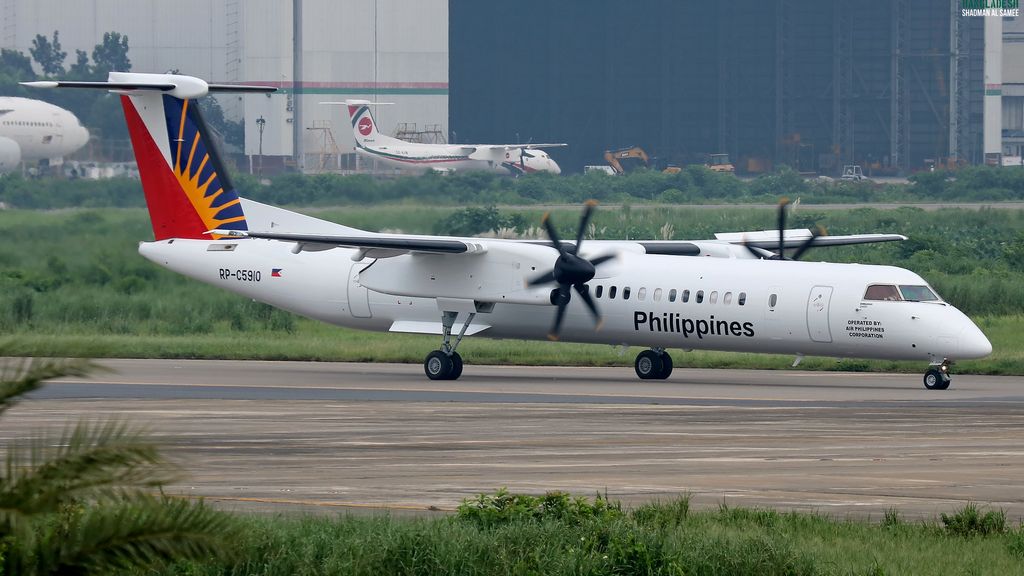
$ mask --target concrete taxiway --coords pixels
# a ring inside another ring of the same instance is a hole
[[[189,474],[167,491],[203,497],[230,508],[343,510],[347,507],[389,507],[395,509],[452,509],[462,498],[501,487],[534,493],[559,489],[587,495],[599,491],[630,504],[690,492],[698,505],[764,506],[878,517],[891,506],[910,516],[931,517],[973,501],[1005,509],[1012,520],[1024,516],[1024,378],[957,375],[948,391],[927,391],[917,375],[679,369],[665,382],[638,381],[630,368],[577,368],[468,366],[456,382],[428,382],[420,365],[156,360],[104,360],[99,363],[112,369],[87,378],[55,380],[5,414],[0,430],[3,440],[29,435],[32,430],[63,427],[68,420],[116,415],[147,426]]]

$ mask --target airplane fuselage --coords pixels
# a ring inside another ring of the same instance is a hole
[[[16,97],[1,97],[0,102],[0,152],[13,157],[16,144],[18,161],[57,160],[78,150],[87,143],[89,136],[88,132],[71,112],[43,101]],[[12,168],[9,161],[2,167],[8,170]],[[2,146],[7,141],[10,150]]]
[[[626,252],[588,285],[603,314],[604,326],[599,332],[581,302],[572,300],[559,338],[564,341],[672,348],[847,357],[938,361],[986,356],[992,350],[988,340],[964,314],[946,302],[865,300],[868,285],[925,286],[917,274],[893,266],[688,257],[630,253]],[[167,268],[215,286],[306,316],[336,325],[369,330],[432,333],[440,334],[440,312],[436,299],[369,290],[363,285],[384,274],[388,266],[407,267],[414,255],[353,262],[354,250],[341,248],[294,254],[291,243],[245,239],[220,241],[174,240],[140,244],[142,255]],[[476,315],[467,332],[474,337],[545,340],[554,306],[497,302],[490,311]],[[522,288],[522,294],[543,302],[551,288]],[[524,259],[520,268],[523,278],[530,276],[537,263]],[[589,249],[600,252],[603,243],[593,240]],[[408,289],[396,285],[387,292],[404,293]]]
[[[559,173],[560,169],[547,153],[539,150],[530,150],[532,156],[522,157],[517,149],[506,151],[494,159],[473,159],[465,151],[466,147],[458,145],[425,144],[397,141],[390,141],[379,146],[361,145],[356,147],[357,153],[367,158],[373,159],[391,167],[413,172],[442,171],[491,171],[506,175],[544,171]]]

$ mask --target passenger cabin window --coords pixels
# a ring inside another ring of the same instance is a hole
[[[775,308],[778,302],[778,298],[777,294],[771,294],[768,301],[769,307],[771,309]]]
[[[612,285],[609,289],[609,299],[613,299],[616,297],[617,287]]]
[[[595,294],[597,298],[601,298],[603,293],[603,287],[604,286],[600,285],[596,287],[596,292]]]
[[[695,302],[698,303],[702,303],[704,299],[704,292],[703,290],[699,290],[696,294]]]
[[[716,291],[712,291],[709,295],[709,303],[712,304],[716,304],[718,300],[718,292]]]
[[[743,306],[745,305],[746,300],[746,296],[747,296],[745,292],[740,292],[738,298],[738,305]]]
[[[646,298],[646,293],[647,291],[645,287],[640,287],[642,288],[638,289],[637,295],[637,299],[640,301],[644,301]]]
[[[663,292],[661,288],[658,288],[654,290],[653,295],[653,301],[658,302],[660,302],[662,295]]]
[[[677,289],[670,289],[669,293],[668,294],[668,301],[671,302],[675,302],[677,293]]]
[[[631,291],[630,287],[624,287],[622,292],[622,296],[623,300],[629,300]]]
[[[685,303],[689,302],[690,296],[690,291],[688,290],[683,290],[681,300],[684,304]]]
[[[863,300],[884,301],[897,301],[901,299],[899,293],[894,285],[875,284],[867,287]]]
[[[726,292],[723,297],[723,304],[725,305],[729,305],[732,303],[732,299],[733,297],[732,292]]]
[[[899,290],[904,300],[909,301],[920,302],[939,301],[938,297],[928,286],[920,285],[900,285]]]

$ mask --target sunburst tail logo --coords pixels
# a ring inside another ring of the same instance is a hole
[[[216,151],[209,132],[194,100],[185,100],[163,95],[171,155],[171,168],[182,190],[207,229],[247,230],[247,225],[238,195]]]

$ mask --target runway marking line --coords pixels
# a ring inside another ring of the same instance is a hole
[[[584,398],[651,398],[653,403],[660,399],[687,401],[760,401],[764,402],[781,401],[800,403],[813,403],[823,401],[819,399],[783,399],[764,397],[734,397],[710,395],[701,397],[664,395],[648,396],[639,394],[605,393],[581,393],[569,391],[556,393],[537,391],[500,391],[481,389],[382,388],[355,388],[324,386],[292,386],[257,384],[230,384],[147,382],[121,382],[66,380],[48,380],[48,384],[69,385],[154,386],[174,386],[204,388],[258,388],[282,390],[330,390],[342,392],[375,392],[459,394],[480,394],[498,396],[518,395],[575,397]],[[902,400],[898,399],[891,400],[895,402],[904,401],[908,402],[915,401],[915,397]],[[862,400],[862,402],[873,402],[874,398]]]
[[[374,504],[350,502],[339,502],[333,501],[329,502],[310,500],[269,498],[245,497],[215,496],[169,495],[174,498],[179,498],[189,500],[195,500],[202,499],[208,501],[212,500],[216,501],[245,502],[275,504],[302,505],[320,507],[335,507],[388,510],[401,510],[435,512],[455,512],[454,508],[444,508],[436,506],[425,506],[378,504]]]

